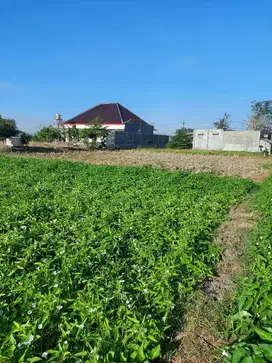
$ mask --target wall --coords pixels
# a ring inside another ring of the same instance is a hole
[[[211,130],[206,130],[203,129],[199,130],[194,130],[193,139],[193,148],[198,149],[203,149],[203,150],[207,149],[212,150],[221,150],[223,146],[223,135],[224,131],[215,129]]]
[[[140,129],[142,134],[153,134],[154,128],[153,126],[148,124],[144,122],[127,122],[129,123],[125,123],[125,131],[127,132],[138,133]]]
[[[214,129],[212,130],[194,130],[193,147],[194,149],[213,150],[244,151],[259,152],[260,132],[258,131],[227,131]]]
[[[224,131],[223,146],[222,150],[239,151],[243,151],[258,152],[260,151],[259,147],[260,139],[260,132],[256,131]]]
[[[21,147],[23,146],[22,142],[21,137],[11,137],[6,139],[6,145],[10,147]]]
[[[107,128],[109,130],[123,130],[125,129],[125,125],[123,124],[103,124],[102,126]],[[70,124],[67,123],[63,125],[66,128],[70,128],[74,125],[79,129],[91,128],[91,125],[85,124]]]
[[[110,148],[131,149],[141,147],[151,147],[149,148],[158,147],[163,148],[169,140],[169,136],[165,135],[146,134],[142,133],[137,133],[117,131],[110,132],[107,142],[107,146]]]

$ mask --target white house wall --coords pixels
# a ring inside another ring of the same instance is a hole
[[[213,129],[215,130],[194,130],[193,144],[193,148],[197,149],[201,149],[206,150],[204,149],[211,150],[221,150],[223,146],[223,130]]]
[[[121,130],[121,131],[125,129],[125,125],[123,124],[118,125],[112,124],[103,124],[102,126],[108,129],[109,130]],[[71,128],[72,126],[76,126],[76,128],[81,129],[90,128],[91,126],[92,125],[82,124],[64,124],[64,127],[67,128]]]
[[[260,131],[227,131],[214,129],[212,130],[203,130],[194,130],[193,147],[194,149],[211,150],[217,150],[240,151],[246,151],[257,152],[259,151],[260,135]]]
[[[225,131],[224,133],[223,146],[222,150],[231,151],[241,151],[258,152],[260,151],[259,147],[260,143],[260,132],[256,131]]]

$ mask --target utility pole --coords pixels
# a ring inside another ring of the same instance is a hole
[[[185,121],[183,121],[182,123],[182,127],[184,130],[185,126]]]

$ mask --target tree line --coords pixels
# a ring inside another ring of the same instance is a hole
[[[107,129],[102,126],[102,121],[98,118],[91,121],[89,127],[80,130],[74,126],[70,128],[65,128],[61,122],[58,126],[51,125],[47,126],[43,126],[33,135],[29,134],[18,129],[17,125],[15,120],[10,118],[5,118],[0,115],[0,140],[4,140],[7,138],[14,136],[20,136],[23,144],[27,145],[31,140],[41,142],[65,141],[68,139],[69,141],[76,142],[83,141],[88,147],[93,148],[100,147],[104,144],[109,132]]]
[[[95,148],[105,145],[105,141],[109,133],[107,129],[103,127],[101,118],[96,118],[90,122],[87,128],[79,129],[74,125],[70,128],[65,128],[62,122],[57,127],[51,126],[43,126],[40,130],[35,133],[33,137],[33,141],[38,141],[51,142],[56,140],[59,141],[64,141],[77,142],[81,141],[87,146],[91,148]]]

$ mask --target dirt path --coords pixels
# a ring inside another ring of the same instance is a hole
[[[222,353],[218,348],[225,343],[223,333],[226,329],[226,323],[223,315],[227,308],[231,299],[235,292],[235,278],[242,275],[245,268],[245,254],[248,237],[250,231],[253,227],[257,219],[256,213],[249,211],[248,201],[244,202],[230,211],[230,219],[220,227],[217,238],[217,242],[223,250],[222,260],[218,265],[217,272],[217,276],[208,281],[203,291],[198,294],[189,304],[189,308],[185,322],[185,327],[182,332],[176,338],[180,343],[180,350],[178,355],[174,361],[176,363],[205,363],[218,362],[222,361]]]
[[[147,151],[128,150],[114,151],[74,151],[47,149],[45,148],[44,152],[14,152],[10,155],[24,157],[37,157],[62,160],[67,160],[81,162],[85,162],[91,164],[114,165],[126,165],[130,166],[151,165],[160,168],[165,168],[171,170],[181,169],[196,172],[213,172],[219,175],[249,178],[257,182],[261,181],[268,176],[269,172],[264,164],[272,166],[272,158],[265,158],[262,156],[233,156],[211,155],[186,154],[170,152],[159,152],[159,153]]]

